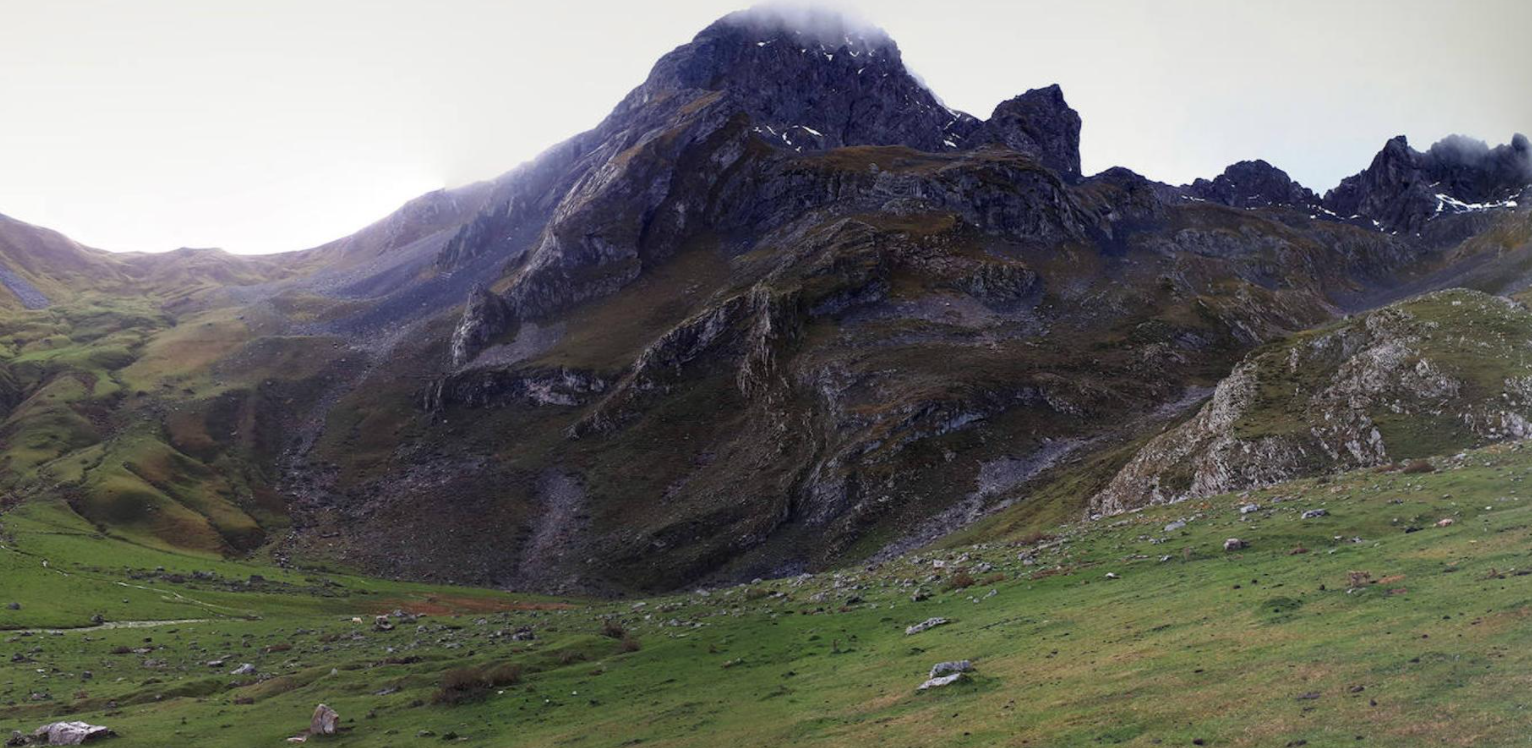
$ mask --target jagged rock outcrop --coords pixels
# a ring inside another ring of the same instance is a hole
[[[980,144],[997,144],[1035,158],[1044,165],[1069,178],[1078,178],[1081,173],[1080,140],[1081,118],[1066,102],[1061,88],[1056,84],[1045,88],[1032,90],[998,105],[991,116],[975,133],[973,140]]]
[[[1291,179],[1286,173],[1263,160],[1242,161],[1229,166],[1223,173],[1211,180],[1198,179],[1183,189],[1192,197],[1238,208],[1250,208],[1276,206],[1311,207],[1320,203],[1317,195]]]
[[[1517,206],[1517,200],[1532,184],[1532,147],[1525,136],[1517,134],[1510,144],[1491,148],[1482,141],[1457,135],[1441,140],[1424,153],[1412,149],[1403,135],[1390,139],[1365,170],[1344,180],[1325,195],[1323,207],[1342,217],[1359,217],[1371,220],[1383,230],[1414,233],[1436,215],[1487,210]]]
[[[1237,366],[1193,419],[1151,440],[1091,502],[1091,512],[1116,513],[1143,506],[1262,486],[1326,472],[1372,466],[1472,446],[1491,440],[1532,437],[1532,399],[1523,351],[1532,341],[1532,312],[1508,299],[1457,289],[1431,294],[1376,311],[1333,328],[1299,336],[1279,347],[1256,355]]]
[[[480,283],[471,292],[460,320],[452,335],[450,353],[453,367],[461,367],[467,364],[494,338],[510,329],[514,321],[512,309],[502,298]]]
[[[550,405],[569,406],[581,405],[600,395],[610,385],[605,379],[589,372],[560,368],[532,368],[519,370],[493,369],[473,369],[442,377],[431,383],[423,394],[422,408],[435,414],[449,407],[473,409],[505,406],[517,402],[540,406]]]

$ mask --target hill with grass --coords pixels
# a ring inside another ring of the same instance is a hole
[[[1150,503],[1173,502],[1347,469],[1403,463],[1501,440],[1520,440],[1532,435],[1532,372],[1527,361],[1532,314],[1518,301],[1465,290],[1453,290],[1428,294],[1353,318],[1292,336],[1255,352],[1222,381],[1197,416],[1151,440],[1091,503],[1097,512],[1116,513]]]
[[[1532,516],[1518,487],[1532,471],[1532,453],[1516,442],[1425,461],[1425,469],[1365,469],[1137,510],[1120,516],[911,554],[870,565],[635,600],[561,599],[366,579],[323,567],[286,568],[155,549],[103,536],[64,506],[34,502],[6,515],[0,562],[7,583],[0,609],[0,729],[27,731],[68,718],[115,730],[110,746],[275,746],[291,736],[332,745],[714,745],[1052,745],[1519,745],[1529,726],[1518,687],[1526,669],[1527,553]],[[919,690],[935,664],[968,663],[951,684]],[[306,735],[318,704],[338,712],[334,735]]]

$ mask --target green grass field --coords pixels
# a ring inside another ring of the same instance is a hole
[[[918,554],[881,566],[638,601],[562,601],[490,591],[399,583],[166,552],[104,537],[61,505],[34,502],[6,515],[0,567],[0,611],[0,729],[29,729],[66,716],[117,729],[116,746],[271,746],[303,731],[316,704],[327,703],[342,714],[342,734],[310,741],[337,745],[614,746],[811,745],[980,746],[1210,745],[1522,745],[1526,742],[1532,653],[1525,645],[1532,616],[1532,510],[1517,492],[1532,469],[1532,449],[1511,443],[1437,461],[1435,472],[1364,471],[1061,527],[1054,534]],[[973,677],[942,689],[915,691],[934,662],[973,659]],[[372,616],[398,609],[422,617],[377,631]],[[112,622],[167,621],[142,628],[87,628],[95,615]],[[935,615],[952,622],[910,637],[903,629]],[[1248,542],[1246,550],[1223,551],[1231,536]],[[1323,508],[1327,516],[1301,520],[1301,512]],[[255,675],[230,675],[247,662]]]

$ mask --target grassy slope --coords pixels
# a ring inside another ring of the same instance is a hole
[[[246,551],[260,544],[267,530],[280,528],[284,521],[259,499],[267,481],[251,466],[270,458],[269,438],[290,384],[318,377],[342,352],[328,338],[260,338],[239,310],[215,308],[171,314],[157,297],[127,298],[88,294],[43,310],[0,309],[0,495],[66,497],[85,516],[133,542],[202,551]]]
[[[417,744],[419,730],[458,734],[467,745],[837,745],[1229,745],[1310,745],[1520,745],[1529,725],[1523,698],[1532,654],[1524,645],[1532,598],[1527,568],[1532,511],[1516,492],[1532,468],[1532,450],[1513,443],[1475,451],[1428,474],[1362,472],[1152,510],[1058,531],[1062,542],[1038,549],[1033,566],[1017,559],[1035,546],[1004,543],[941,552],[946,569],[905,559],[875,569],[667,598],[550,610],[493,612],[539,601],[459,588],[447,590],[173,555],[98,537],[58,509],[34,503],[7,517],[4,595],[23,603],[22,611],[0,610],[0,627],[80,625],[94,612],[109,618],[214,619],[159,628],[6,636],[0,656],[0,728],[31,728],[55,716],[76,716],[118,728],[118,746],[275,744],[300,730],[318,701],[339,709],[347,731],[327,744],[379,746]],[[521,664],[523,678],[458,707],[431,704],[438,680],[451,666]],[[259,573],[271,580],[264,590],[222,591],[216,583],[134,579],[157,566],[179,573],[208,569],[233,580]],[[933,662],[974,658],[979,672],[970,682],[923,695],[913,690]],[[387,634],[353,624],[349,617],[397,607],[438,613]],[[931,576],[989,562],[1005,578],[946,593]],[[616,616],[643,648],[626,653],[599,632],[606,616]],[[935,614],[955,622],[909,638],[902,628]],[[523,626],[536,630],[533,643],[491,635]],[[1347,592],[1350,571],[1367,571],[1377,583]],[[251,662],[270,679],[229,676],[240,662]],[[1234,535],[1252,543],[1246,552],[1224,553],[1220,544]],[[910,602],[916,582],[936,592],[930,601]],[[146,654],[110,654],[116,647],[163,647]],[[1329,516],[1301,521],[1299,512],[1322,506]],[[1166,534],[1164,524],[1191,517],[1186,529]],[[1249,499],[1263,510],[1243,517],[1236,508]]]

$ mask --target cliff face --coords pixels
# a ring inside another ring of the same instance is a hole
[[[1291,479],[1439,454],[1495,441],[1532,437],[1532,372],[1523,353],[1532,342],[1532,313],[1514,302],[1470,291],[1444,291],[1388,307],[1340,324],[1298,336],[1250,356],[1219,384],[1210,400],[1192,419],[1149,442],[1091,503],[1092,512],[1113,513],[1144,506],[1269,485]]]

